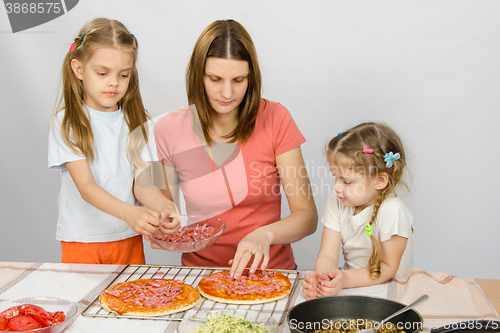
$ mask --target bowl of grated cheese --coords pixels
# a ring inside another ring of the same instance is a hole
[[[236,309],[229,309],[217,310],[206,312],[201,312],[189,318],[182,321],[177,328],[178,333],[207,333],[211,332],[252,333],[272,333],[276,332],[278,325],[277,321],[270,316],[257,311]]]

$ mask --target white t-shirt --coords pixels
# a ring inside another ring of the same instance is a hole
[[[356,207],[345,207],[333,191],[329,198],[323,214],[322,221],[326,227],[341,233],[341,237],[344,260],[344,269],[356,269],[368,266],[368,262],[371,254],[371,241],[365,231],[365,227],[369,222],[375,205],[369,206],[359,213],[353,216]],[[406,247],[401,260],[397,275],[413,267],[413,239],[412,230],[413,218],[411,213],[405,203],[399,197],[391,197],[385,199],[380,208],[375,222],[372,227],[373,236],[380,242],[388,241],[394,234],[408,239]]]
[[[48,165],[49,169],[61,172],[61,187],[58,199],[59,214],[57,225],[56,239],[61,241],[92,242],[103,242],[114,241],[129,238],[137,235],[125,222],[94,207],[83,200],[66,168],[64,163],[85,159],[83,155],[77,154],[65,144],[61,135],[61,125],[64,114],[62,110],[54,118],[49,129],[48,152]],[[129,131],[121,109],[114,112],[100,112],[84,106],[84,110],[88,110],[88,115],[94,138],[94,162],[89,164],[96,183],[115,198],[133,205],[138,205],[133,193],[134,168],[127,158],[128,137]]]

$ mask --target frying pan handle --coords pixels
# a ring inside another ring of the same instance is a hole
[[[461,322],[431,330],[432,333],[460,332],[462,331],[473,332],[500,332],[500,321],[488,320],[472,320],[468,321]]]
[[[403,313],[415,307],[428,300],[429,296],[427,295],[423,295],[420,297],[415,301],[407,306],[403,308],[386,318],[381,321],[381,325],[382,324],[395,317],[402,313]]]

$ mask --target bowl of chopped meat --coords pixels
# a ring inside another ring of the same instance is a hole
[[[225,223],[217,217],[209,217],[186,215],[180,215],[181,221],[181,228],[171,235],[167,235],[159,231],[155,232],[151,238],[151,242],[155,243],[164,250],[183,253],[199,251],[212,245],[226,229]]]

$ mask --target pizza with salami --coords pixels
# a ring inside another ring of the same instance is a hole
[[[186,310],[194,307],[199,300],[200,296],[197,290],[191,286],[180,280],[162,279],[139,279],[137,280],[129,281],[116,284],[108,288],[100,295],[99,300],[102,307],[106,310],[125,315],[148,316],[162,316]]]
[[[218,272],[204,277],[198,284],[198,289],[201,295],[208,299],[222,303],[239,304],[259,304],[278,300],[287,296],[291,290],[291,284],[287,276],[279,272],[274,271],[258,270],[254,273],[250,273],[248,269],[245,269],[242,275],[237,279],[229,277],[229,270]]]

